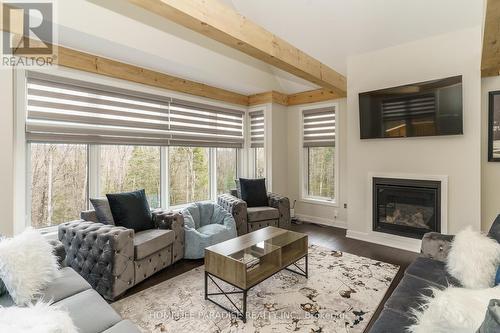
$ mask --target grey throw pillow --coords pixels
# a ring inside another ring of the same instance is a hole
[[[494,300],[490,300],[486,314],[485,318],[481,326],[476,333],[493,333],[500,332],[500,300],[492,299]]]
[[[110,207],[109,202],[107,198],[96,198],[94,199],[90,199],[96,213],[97,218],[99,222],[104,224],[111,225],[115,225],[115,224],[112,213]]]

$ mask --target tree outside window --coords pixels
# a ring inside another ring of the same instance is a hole
[[[310,147],[306,148],[307,152],[308,182],[307,184],[308,196],[315,198],[324,198],[333,200],[335,196],[334,161],[335,147]]]
[[[31,143],[30,147],[31,165],[31,223],[34,228],[48,227],[79,218],[81,211],[88,209],[88,146],[75,144],[45,144]],[[169,147],[165,179],[169,179],[168,189],[169,205],[173,206],[210,199],[210,154],[214,153],[216,167],[215,174],[217,194],[225,193],[234,188],[237,175],[238,148]],[[161,207],[161,147],[117,145],[97,146],[99,152],[98,163],[99,195],[104,196],[108,193],[117,193],[145,189],[146,194],[151,208]]]
[[[161,180],[160,169],[160,148],[147,146],[126,146],[110,145],[100,147],[100,166],[99,171],[101,196],[110,193],[128,192],[137,190],[144,189],[151,209],[160,207],[160,184]]]
[[[67,221],[78,219],[81,211],[87,209],[87,185],[88,181],[87,162],[87,145],[65,144],[46,144],[32,143],[30,152],[31,166],[31,225],[35,228],[54,226]]]
[[[230,190],[235,188],[235,180],[237,176],[237,148],[216,148],[216,164],[217,172],[216,176],[217,180],[217,194],[228,193]]]
[[[207,200],[210,198],[209,189],[209,148],[193,147],[169,147],[169,196],[171,206],[184,204],[196,201]]]

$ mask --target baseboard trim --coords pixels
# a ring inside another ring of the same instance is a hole
[[[295,217],[301,220],[306,223],[311,223],[340,228],[345,229],[347,229],[347,223],[343,221],[337,221],[335,220],[318,217],[301,214],[295,214]]]
[[[420,253],[421,245],[421,240],[391,235],[375,232],[366,233],[352,230],[347,230],[346,235],[349,238],[360,240],[386,246],[400,249],[412,252]]]

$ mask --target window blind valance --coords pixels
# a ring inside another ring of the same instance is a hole
[[[250,119],[250,148],[260,148],[264,147],[265,128],[264,125],[264,113],[261,109],[260,111],[253,111],[249,113]]]
[[[86,82],[66,79],[29,71],[27,79],[27,119],[26,124],[27,140],[33,142],[56,142],[98,144],[129,144],[134,145],[230,147],[241,148],[244,142],[243,129],[243,111],[222,108],[149,94],[144,94]]]
[[[335,133],[336,128],[335,113],[335,107],[327,107],[325,108],[311,109],[303,111],[303,147],[326,147],[335,146]]]

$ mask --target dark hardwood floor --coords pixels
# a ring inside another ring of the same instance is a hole
[[[399,265],[400,269],[370,322],[365,331],[368,332],[374,321],[378,316],[383,307],[384,303],[391,294],[401,279],[406,268],[418,255],[415,253],[358,240],[352,239],[346,237],[346,231],[343,229],[306,223],[292,225],[292,230],[308,234],[310,243],[345,252],[381,261]],[[182,260],[154,275],[127,291],[123,297],[127,297],[171,278],[177,276],[203,264],[203,260]]]

